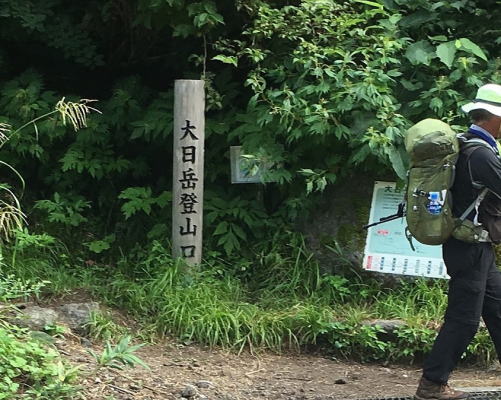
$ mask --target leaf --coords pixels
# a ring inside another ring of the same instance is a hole
[[[411,91],[413,91],[421,89],[423,87],[423,83],[419,81],[415,83],[414,83],[409,80],[405,79],[401,79],[400,82],[405,89]]]
[[[400,25],[405,28],[410,28],[422,26],[424,24],[437,18],[437,13],[424,10],[420,10],[402,18],[400,22]]]
[[[388,155],[393,168],[396,173],[400,179],[405,180],[407,175],[406,158],[405,159],[406,154],[403,150],[395,148],[396,147],[392,147],[386,151]]]
[[[311,169],[307,168],[303,168],[298,171],[301,175],[308,176],[315,175],[315,172]]]
[[[241,227],[235,224],[232,224],[232,230],[236,236],[238,236],[240,239],[245,240],[247,239],[247,235],[246,234]]]
[[[459,41],[461,45],[461,49],[469,52],[482,59],[486,61],[488,60],[487,57],[480,47],[469,39],[467,38],[460,38]]]
[[[435,53],[433,48],[429,42],[424,40],[422,40],[413,44],[408,47],[405,55],[413,65],[423,64],[428,65],[433,57],[435,57]]]
[[[382,9],[383,9],[384,6],[383,5],[372,1],[364,0],[352,0],[355,2],[365,4],[375,8]]]
[[[102,240],[98,240],[90,242],[86,245],[89,249],[89,250],[97,254],[98,254],[106,250],[110,249],[110,245],[111,244],[106,241]]]
[[[233,56],[230,56],[218,55],[212,58],[212,60],[215,60],[220,61],[227,64],[231,64],[237,67],[238,60],[237,57]]]
[[[222,221],[224,222],[219,223],[214,232],[214,235],[220,235],[225,234],[228,230],[228,224],[226,221]]]
[[[440,109],[441,111],[443,107],[443,102],[440,98],[436,97],[434,97],[430,102],[430,107],[434,112],[439,113]]]
[[[310,194],[313,190],[313,181],[309,180],[308,180],[306,184],[306,190],[307,194]]]
[[[451,2],[450,6],[458,10],[459,11],[463,8],[465,8],[465,2],[463,1],[457,1],[452,3]]]
[[[455,57],[456,51],[456,49],[457,51],[454,40],[449,42],[443,43],[438,46],[437,45],[436,53],[440,60],[449,68],[451,68]]]
[[[185,38],[195,33],[196,31],[195,27],[190,24],[176,24],[174,28],[173,35],[175,37],[180,37]]]
[[[430,36],[428,37],[430,40],[444,42],[448,40],[448,38],[444,35],[439,35],[435,36]]]

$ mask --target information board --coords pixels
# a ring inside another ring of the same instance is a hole
[[[414,251],[413,251],[405,234],[406,223],[405,218],[400,218],[377,225],[368,229],[363,265],[364,269],[377,272],[438,278],[448,278],[441,253],[441,246],[434,246],[424,245],[413,239]],[[377,222],[382,218],[396,213],[399,205],[403,199],[404,192],[397,189],[395,182],[387,182],[375,181],[369,220],[369,224]]]

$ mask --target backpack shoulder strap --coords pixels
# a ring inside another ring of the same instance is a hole
[[[473,153],[480,148],[484,147],[489,149],[495,153],[494,149],[487,143],[483,140],[479,138],[468,138],[461,134],[457,135],[460,145],[460,152],[466,155],[466,160],[468,171],[472,185],[476,189],[480,190],[484,188],[484,185],[474,180],[471,171],[470,163],[470,159]]]
[[[475,209],[476,210],[476,214],[474,218],[474,223],[478,225],[478,209],[480,204],[488,193],[489,189],[480,183],[474,181],[471,171],[470,163],[470,159],[474,151],[482,147],[486,147],[495,153],[494,149],[487,143],[483,140],[478,138],[467,138],[462,135],[458,135],[458,139],[461,146],[460,151],[466,155],[466,160],[468,171],[473,188],[479,190],[477,197],[463,213],[459,218],[461,222],[465,220],[468,215]]]
[[[489,190],[487,187],[484,187],[478,195],[477,197],[463,213],[459,218],[461,222],[465,220],[468,215],[474,210],[472,209],[478,209],[479,206],[481,202],[482,202],[486,195]]]
[[[476,149],[480,147],[486,147],[495,153],[496,153],[494,149],[486,142],[482,139],[473,137],[474,138],[467,138],[462,134],[458,134],[457,137],[460,144],[460,151],[464,153],[468,156]]]

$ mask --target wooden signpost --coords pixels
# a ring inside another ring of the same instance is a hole
[[[183,257],[189,265],[200,264],[202,253],[203,194],[204,172],[205,100],[204,80],[176,80],[174,89],[173,156],[173,199],[172,236],[173,254],[174,258]]]

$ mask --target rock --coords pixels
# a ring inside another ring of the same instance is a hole
[[[80,342],[83,347],[90,348],[92,347],[92,343],[89,339],[82,337],[81,339],[80,337]]]
[[[342,271],[348,262],[358,269],[363,259],[363,253],[365,242],[365,233],[360,233],[358,226],[361,220],[365,220],[364,215],[368,218],[370,207],[375,174],[369,173],[364,176],[357,175],[357,185],[348,180],[344,183],[329,185],[318,200],[315,208],[312,212],[298,218],[298,228],[304,235],[308,245],[308,249],[315,254],[315,258],[319,261],[322,272],[332,274]],[[326,243],[335,240],[345,251],[342,256],[327,247]],[[360,269],[360,273],[367,272]]]
[[[205,380],[201,380],[195,383],[196,388],[197,387],[200,388],[209,388],[209,387],[213,386],[212,382]]]
[[[336,384],[347,384],[347,381],[344,379],[341,378],[336,380],[333,382]]]
[[[360,380],[360,374],[354,373],[350,373],[349,375],[348,373],[348,378],[355,381],[356,380]]]
[[[218,399],[223,400],[237,400],[236,398],[231,395],[227,394],[220,394],[218,397]]]
[[[379,326],[383,331],[378,333],[378,339],[387,342],[395,341],[397,338],[395,331],[399,328],[406,326],[405,322],[401,320],[395,320],[397,319],[390,320],[376,319],[378,320],[365,321],[362,325],[374,327]]]
[[[186,398],[192,398],[196,396],[197,396],[198,392],[196,387],[190,384],[188,384],[181,392],[181,397]]]
[[[78,331],[82,331],[85,324],[89,322],[91,313],[99,310],[99,304],[95,302],[91,302],[89,303],[76,303],[68,304],[58,307],[57,311],[59,312],[61,316],[69,326],[73,330]]]
[[[221,375],[229,378],[233,378],[234,377],[234,373],[232,369],[228,367],[223,367],[221,370]]]
[[[501,370],[501,365],[499,361],[497,360],[496,360],[488,366],[487,371],[490,372],[500,372]]]
[[[37,306],[28,306],[22,310],[20,314],[15,318],[14,323],[20,326],[28,328],[35,331],[42,331],[46,326],[50,325],[54,325],[58,319],[58,314],[55,310],[48,308],[44,308]]]
[[[141,391],[142,389],[143,388],[139,385],[134,383],[130,383],[132,384],[129,384],[129,389],[133,391]]]
[[[393,332],[397,329],[401,327],[406,326],[405,322],[401,320],[395,320],[397,319],[389,320],[378,319],[376,320],[371,321],[367,321],[363,324],[365,325],[372,326],[378,326],[383,330],[388,333],[392,333]]]

